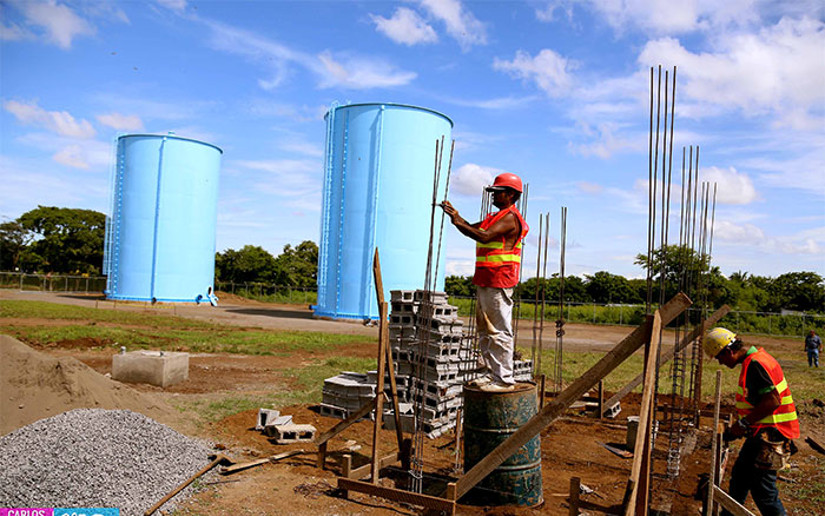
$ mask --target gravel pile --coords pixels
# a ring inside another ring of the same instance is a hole
[[[200,442],[189,438],[141,414],[126,410],[77,409],[30,424],[0,438],[0,507],[118,507],[122,516],[139,515],[208,463],[209,448]],[[185,491],[176,496],[172,501],[185,497]]]

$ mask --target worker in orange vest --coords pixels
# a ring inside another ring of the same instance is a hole
[[[763,349],[745,345],[736,334],[724,328],[718,327],[709,332],[703,342],[705,352],[723,365],[732,368],[742,364],[736,398],[736,408],[740,418],[725,431],[725,440],[731,440],[744,437],[745,441],[732,470],[729,489],[729,495],[742,504],[750,493],[763,516],[779,516],[786,515],[776,484],[777,471],[788,466],[788,458],[797,450],[792,440],[800,437],[800,428],[791,392],[781,367],[777,361]],[[730,515],[728,511],[723,511],[722,515]]]
[[[487,392],[511,391],[515,385],[513,364],[514,338],[512,323],[513,290],[519,281],[523,240],[526,236],[529,228],[516,206],[523,190],[522,181],[516,174],[504,173],[496,177],[493,184],[486,189],[493,193],[493,204],[499,211],[489,215],[482,221],[472,224],[463,219],[455,208],[447,201],[441,205],[455,227],[463,234],[476,241],[476,261],[473,282],[477,287],[476,317],[481,357],[486,372],[472,383]]]

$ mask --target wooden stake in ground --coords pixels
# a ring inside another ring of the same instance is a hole
[[[653,392],[655,387],[656,359],[661,333],[662,324],[659,309],[653,314],[647,359],[645,365],[645,378],[634,452],[634,459],[627,487],[629,494],[624,512],[625,516],[635,515],[646,515],[649,501],[648,496],[652,419],[651,415],[653,399]]]

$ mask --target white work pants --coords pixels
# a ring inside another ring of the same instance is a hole
[[[477,303],[476,307],[477,329],[479,340],[479,348],[483,360],[496,381],[507,384],[515,384],[513,363],[514,339],[512,324],[513,288],[506,289],[480,286],[477,289]]]

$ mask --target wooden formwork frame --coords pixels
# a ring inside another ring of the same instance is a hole
[[[388,304],[385,300],[378,248],[374,251],[373,272],[379,310],[379,338],[377,362],[377,384],[375,397],[346,419],[317,437],[314,443],[318,445],[317,467],[325,469],[328,441],[375,409],[375,421],[373,432],[372,452],[369,471],[372,483],[377,485],[380,468],[399,459],[404,466],[409,462],[409,446],[405,443],[401,427],[397,386],[394,366],[389,344],[388,313]],[[383,423],[383,411],[385,380],[385,375],[389,376],[390,382],[391,400],[395,422],[398,453],[379,458],[379,433]],[[358,475],[362,475],[362,468],[357,468],[351,471]]]
[[[412,504],[441,511],[451,515],[455,514],[456,501],[468,492],[526,443],[545,429],[563,414],[566,409],[645,344],[650,345],[654,334],[657,342],[660,328],[673,320],[693,303],[684,293],[678,293],[619,343],[592,367],[563,391],[551,402],[540,409],[538,413],[455,482],[449,484],[440,497],[419,494],[346,478],[338,478],[338,486],[347,496],[349,491],[354,491]],[[655,357],[655,353],[649,353],[648,357]]]

